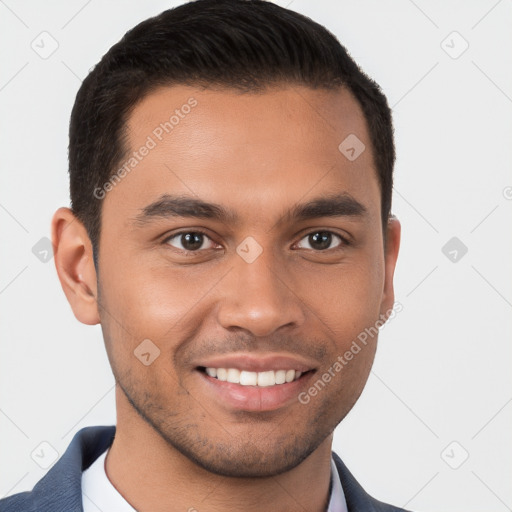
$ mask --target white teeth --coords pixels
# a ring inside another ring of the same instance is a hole
[[[227,382],[233,383],[237,383],[237,385],[240,381],[240,374],[241,372],[237,369],[231,368],[227,370]]]
[[[220,368],[206,367],[206,374],[221,381],[225,381],[246,386],[253,386],[266,387],[288,383],[298,379],[303,373],[292,369],[291,370],[265,371],[261,372],[241,371],[235,368]]]
[[[271,386],[275,385],[275,372],[273,371],[268,371],[264,372],[258,372],[258,386],[263,387]]]
[[[275,372],[275,384],[282,384],[286,382],[286,371],[284,370],[280,370]]]
[[[215,368],[206,368],[206,373],[211,377],[216,377],[217,375],[217,369]]]
[[[242,385],[257,385],[258,375],[256,372],[242,371],[241,370],[239,383]]]

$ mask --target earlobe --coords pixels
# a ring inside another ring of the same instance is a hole
[[[93,258],[92,245],[84,225],[73,213],[70,208],[58,208],[52,219],[52,241],[54,248],[54,259],[57,272],[63,290],[76,318],[81,322],[88,325],[94,325],[100,323],[97,301],[97,278]]]
[[[401,228],[399,221],[393,214],[388,221],[386,242],[385,249],[385,275],[382,302],[381,305],[381,314],[387,319],[393,307],[395,298],[394,295],[394,286],[393,279],[400,246]]]

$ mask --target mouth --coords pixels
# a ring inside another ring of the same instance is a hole
[[[300,370],[292,368],[270,369],[259,368],[259,371],[233,367],[201,366],[195,368],[200,378],[199,383],[201,391],[207,403],[215,404],[220,409],[229,414],[240,412],[267,412],[280,410],[285,411],[298,402],[299,394],[307,388],[311,379],[316,370],[302,367]]]
[[[243,386],[250,386],[263,388],[267,387],[284,385],[298,380],[302,375],[314,371],[310,370],[304,372],[293,369],[270,370],[262,371],[253,371],[241,370],[237,368],[233,368],[199,367],[198,370],[204,373],[208,376],[222,382],[226,382]]]

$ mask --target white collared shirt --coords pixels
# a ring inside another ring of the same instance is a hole
[[[346,501],[344,493],[338,471],[333,458],[331,456],[331,476],[332,486],[330,499],[328,507],[327,512],[348,512]]]
[[[105,468],[105,461],[108,450],[106,450],[89,468],[82,473],[82,497],[84,512],[137,512],[125,499],[108,479]],[[338,472],[333,459],[331,457],[331,472],[332,486],[330,499],[327,512],[347,512],[347,507],[345,498]]]

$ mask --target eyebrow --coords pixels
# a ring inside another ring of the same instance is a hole
[[[313,219],[323,217],[363,217],[367,212],[367,208],[347,193],[338,194],[316,198],[308,202],[296,205],[291,209],[280,219],[279,223],[290,222],[295,220],[300,221]]]
[[[228,224],[238,224],[239,217],[236,212],[216,203],[212,203],[188,196],[178,196],[165,194],[156,201],[145,207],[141,211],[134,219],[134,223],[138,226],[143,226],[155,219],[163,218],[184,217],[216,220]],[[323,217],[362,217],[367,213],[367,209],[362,204],[347,193],[342,193],[333,195],[315,198],[305,203],[295,205],[280,218],[276,225],[296,221],[303,221]]]

